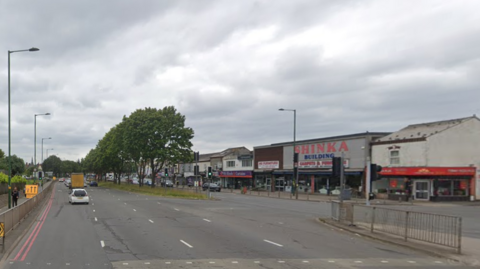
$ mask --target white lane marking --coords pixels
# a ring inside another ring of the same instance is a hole
[[[10,264],[11,264],[15,263],[11,261]]]
[[[261,262],[259,261],[254,261],[255,264],[259,264]]]
[[[413,261],[408,261],[408,263],[412,263],[413,264],[417,262]]]
[[[277,246],[282,247],[284,246],[282,245],[277,243],[264,239],[263,241]]]
[[[152,223],[155,223],[150,219],[148,220]]]
[[[215,264],[215,262],[213,261],[208,262],[211,264]]]
[[[93,209],[93,212],[95,212],[95,209]]]
[[[327,262],[331,263],[335,263],[335,261],[334,260],[330,260]]]
[[[278,263],[285,263],[285,261],[278,261]]]
[[[207,219],[202,219],[207,222],[211,222],[211,221]]]
[[[183,240],[180,240],[180,242],[181,242],[190,248],[193,248],[193,246],[192,246]]]
[[[162,203],[158,202],[156,203],[160,205]]]
[[[92,203],[92,206],[94,206],[94,203]]]
[[[355,263],[362,263],[362,261],[355,261]]]
[[[51,263],[47,263],[47,265],[51,265]]]
[[[125,203],[124,203],[125,205],[127,204]]]
[[[148,265],[150,264],[150,262],[146,262],[143,264]]]
[[[232,261],[232,264],[238,264],[238,261]]]
[[[71,265],[69,264],[71,263],[66,263],[67,266]]]
[[[133,209],[133,211],[136,211],[136,209]]]
[[[123,265],[128,265],[128,263],[123,263]]]
[[[171,264],[171,262],[165,262],[165,264]]]
[[[100,243],[103,249],[105,246],[105,244],[103,240],[101,240]]]
[[[309,261],[301,261],[304,263],[309,263]]]
[[[440,264],[444,262],[441,261],[435,261],[436,264]]]
[[[179,209],[175,208],[174,209],[175,211],[179,211]]]
[[[96,223],[98,221],[96,216],[95,219]]]
[[[389,263],[389,261],[387,261],[383,260],[383,261],[380,262],[382,263]]]

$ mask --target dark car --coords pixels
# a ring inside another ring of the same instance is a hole
[[[217,184],[213,183],[204,183],[202,187],[202,188],[205,192],[208,188],[211,191],[216,192],[220,192],[221,190],[221,186]]]
[[[98,183],[95,181],[91,181],[89,185],[92,187],[93,186],[98,187]]]

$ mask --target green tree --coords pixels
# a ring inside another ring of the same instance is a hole
[[[81,166],[77,162],[69,160],[64,160],[66,161],[62,161],[61,168],[61,173],[69,173],[67,174],[82,172]]]
[[[43,171],[52,171],[55,176],[60,176],[60,175],[62,172],[62,160],[58,157],[54,155],[52,155],[45,159],[42,166]]]
[[[194,135],[194,131],[190,128],[185,126],[185,116],[177,112],[173,105],[162,109],[151,108],[139,109],[134,112],[127,118],[124,117],[124,146],[131,160],[135,162],[141,185],[145,176],[145,166],[150,165],[152,177],[154,179],[156,174],[160,172],[163,168],[176,163],[190,161],[192,158],[191,149],[192,145],[191,140]]]
[[[124,149],[123,138],[124,133],[123,130],[124,124],[123,122],[110,129],[110,131],[106,133],[102,140],[99,141],[98,146],[99,152],[98,157],[102,167],[107,171],[114,173],[114,183],[121,184],[120,177],[122,172],[123,172],[126,160],[128,156]]]
[[[0,159],[4,158],[5,156],[5,154],[1,148],[0,150]]]
[[[19,175],[21,175],[25,170],[25,164],[24,160],[14,155],[11,156],[12,162],[12,177],[18,174]],[[9,158],[8,156],[1,159],[0,160],[0,169],[7,171],[9,170]]]

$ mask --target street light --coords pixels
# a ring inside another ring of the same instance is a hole
[[[49,113],[45,113],[43,114],[34,114],[34,164],[35,168],[37,164],[36,161],[36,117],[39,116],[43,116],[52,115]]]
[[[293,111],[294,115],[294,119],[293,138],[293,164],[294,166],[293,181],[295,192],[295,196],[297,200],[298,198],[298,181],[297,176],[298,178],[297,171],[299,170],[295,169],[297,164],[295,162],[295,156],[296,138],[296,109],[288,109],[280,108],[279,111]]]
[[[42,165],[43,163],[43,142],[44,140],[53,139],[50,137],[46,138],[42,138]]]
[[[21,52],[28,51],[32,52],[40,50],[37,48],[32,47],[32,48],[24,50],[16,50],[12,51],[8,50],[8,147],[9,165],[8,186],[8,208],[11,208],[11,178],[12,170],[11,151],[11,100],[10,87],[11,89],[10,76],[10,54],[17,52]]]
[[[53,148],[52,149],[48,149],[47,148],[46,153],[47,151],[46,156],[48,160],[48,155],[49,157],[48,152],[50,150],[55,150]]]

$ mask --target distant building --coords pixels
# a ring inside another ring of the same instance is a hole
[[[372,143],[372,162],[382,166],[381,175],[382,179],[373,183],[372,190],[378,193],[384,193],[391,199],[397,200],[405,198],[406,188],[405,180],[408,179],[411,183],[411,193],[414,199],[429,201],[451,201],[480,199],[480,120],[475,115],[471,117],[410,125],[398,131],[379,139]]]

